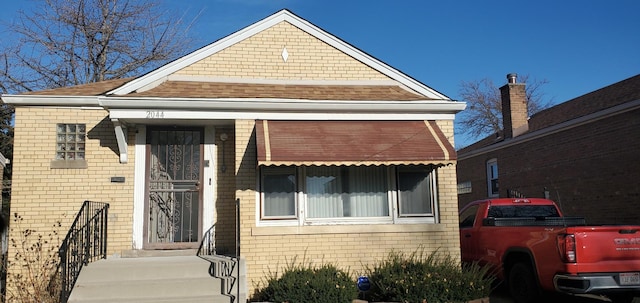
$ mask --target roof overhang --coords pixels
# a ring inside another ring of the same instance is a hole
[[[1,97],[3,102],[8,104],[28,106],[88,106],[92,107],[99,106],[99,96],[80,96],[58,95],[24,95],[2,95]]]
[[[411,112],[415,111],[437,113],[456,113],[466,108],[466,103],[447,100],[401,101],[324,100],[292,99],[244,98],[215,98],[211,99],[199,98],[138,98],[116,97],[99,97],[99,105],[107,109],[174,109],[195,110],[235,110],[301,112],[326,111],[337,112],[384,112],[388,113],[403,112]]]

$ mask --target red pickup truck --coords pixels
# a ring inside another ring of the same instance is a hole
[[[586,226],[584,218],[574,217],[564,217],[559,207],[552,200],[542,199],[503,198],[474,201],[460,210],[460,231],[462,262],[477,262],[493,267],[498,279],[505,282],[515,302],[539,302],[540,296],[549,291],[556,291],[571,294],[586,294],[605,295],[615,302],[631,302],[636,295],[640,295],[640,226],[618,225]]]

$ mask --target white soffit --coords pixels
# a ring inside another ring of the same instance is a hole
[[[319,28],[289,11],[284,9],[266,18],[240,30],[213,43],[163,66],[145,75],[131,81],[120,87],[108,92],[107,95],[125,95],[149,86],[157,85],[170,75],[175,72],[250,37],[279,23],[285,21],[343,52],[404,85],[409,88],[431,99],[442,100],[449,100],[451,99],[379,60],[374,58],[353,46]]]

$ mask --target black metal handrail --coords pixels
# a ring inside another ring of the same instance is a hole
[[[212,256],[216,254],[215,241],[215,224],[214,224],[204,233],[203,237],[197,252],[197,256],[201,257],[204,256]]]
[[[236,198],[236,224],[235,239],[236,245],[234,253],[227,253],[221,256],[216,248],[215,242],[216,238],[215,233],[215,224],[210,227],[204,234],[196,255],[210,263],[209,274],[213,277],[222,279],[222,294],[230,297],[231,302],[236,302],[240,294],[240,288],[238,284],[239,278],[240,244],[240,210],[239,206],[240,200]],[[234,286],[236,290],[235,294],[232,293]]]
[[[60,280],[60,303],[66,303],[69,297],[83,266],[98,259],[105,259],[107,251],[107,223],[109,204],[100,202],[84,201],[82,206],[71,226],[59,249],[60,263],[58,268]]]

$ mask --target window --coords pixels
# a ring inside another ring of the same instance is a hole
[[[520,206],[490,206],[487,217],[502,218],[510,218],[533,217],[559,217],[559,214],[555,206],[551,205],[532,205],[524,206],[518,205]]]
[[[261,167],[261,222],[273,222],[287,220],[294,224],[354,223],[363,222],[390,223],[400,221],[435,222],[435,170],[431,167],[340,166],[278,167]]]
[[[488,197],[499,197],[498,169],[497,159],[492,159],[487,162],[487,177]]]
[[[55,157],[51,164],[51,168],[86,168],[87,166],[85,159],[86,131],[86,124],[61,124],[56,124],[56,148]]]
[[[307,167],[305,176],[306,192],[309,218],[331,218],[354,217],[381,217],[389,215],[386,168],[382,167],[361,167],[357,166],[343,167],[333,167]]]
[[[460,214],[459,219],[459,227],[462,228],[468,228],[473,227],[478,209],[480,205],[473,205],[466,209]]]
[[[397,178],[399,198],[399,215],[402,217],[427,216],[433,213],[433,193],[431,173],[430,171],[415,169],[411,170],[405,169],[398,169],[398,178]]]
[[[297,214],[296,207],[296,179],[295,168],[273,168],[263,170],[262,181],[263,202],[262,213],[262,217],[274,219],[295,218]]]
[[[56,160],[68,160],[85,159],[85,142],[86,128],[85,124],[57,124],[57,137]]]

